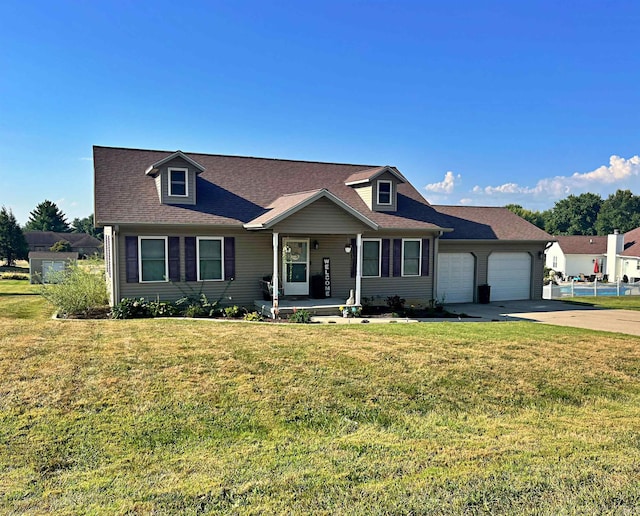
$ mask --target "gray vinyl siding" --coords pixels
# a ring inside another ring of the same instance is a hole
[[[155,226],[121,228],[118,236],[119,298],[143,297],[151,299],[174,301],[188,294],[204,293],[211,301],[220,297],[228,282],[184,282],[185,272],[184,237],[206,236],[235,237],[235,278],[227,290],[223,302],[227,304],[249,305],[262,296],[258,281],[273,271],[272,233],[229,229],[220,230],[204,227],[200,229]],[[125,236],[180,236],[180,282],[126,283],[126,273]],[[351,254],[347,254],[343,248],[357,235],[315,234],[307,232],[280,234],[279,247],[281,251],[283,238],[292,237],[309,238],[311,244],[317,239],[319,250],[310,247],[310,277],[323,272],[323,258],[330,258],[332,297],[348,299],[350,290],[355,290],[355,278],[351,277]],[[390,248],[390,277],[362,279],[362,295],[367,297],[382,296],[382,303],[387,296],[399,295],[409,302],[426,302],[433,298],[433,239],[430,245],[430,276],[402,277],[393,277],[393,252]],[[428,238],[428,235],[404,234],[379,235],[372,231],[367,237],[382,238]],[[282,263],[279,255],[278,272],[282,275]]]
[[[397,211],[397,190],[398,180],[394,175],[388,172],[385,172],[373,180],[372,202],[373,210],[381,212],[393,212]],[[390,181],[392,186],[391,191],[391,197],[392,205],[379,205],[377,202],[378,199],[377,190],[378,181],[382,181]]]
[[[160,190],[161,202],[167,204],[173,204],[196,205],[196,169],[182,158],[178,157],[160,166],[158,177],[160,180]],[[188,187],[188,197],[183,197],[169,196],[169,168],[184,168],[188,169],[187,177]]]
[[[411,233],[384,233],[370,232],[363,235],[363,238],[381,238],[390,239],[389,277],[381,277],[377,278],[367,277],[362,277],[361,288],[363,297],[374,298],[375,304],[385,304],[386,297],[398,295],[406,300],[407,305],[412,304],[427,303],[434,298],[433,284],[434,270],[433,256],[434,250],[434,243],[432,235]],[[425,238],[430,240],[429,247],[429,276],[393,277],[394,266],[393,253],[393,240],[403,238]]]
[[[531,272],[531,299],[542,299],[542,294],[544,267],[544,259],[538,258],[538,253],[544,250],[545,244],[508,242],[503,243],[492,241],[486,243],[476,241],[470,242],[439,240],[439,253],[472,253],[476,259],[476,286],[486,284],[488,280],[488,264],[489,256],[494,252],[528,252],[531,256],[532,269]]]
[[[196,237],[210,236],[235,237],[235,278],[224,293],[223,303],[227,305],[232,304],[246,305],[260,298],[259,281],[265,275],[272,272],[272,235],[268,233],[248,233],[243,230],[224,230],[212,228],[192,229],[180,229],[155,226],[154,227],[121,229],[119,236],[120,298],[144,297],[150,299],[174,301],[186,295],[198,295],[202,292],[212,301],[219,298],[227,285],[226,281],[184,282],[185,271],[184,238],[188,236]],[[125,236],[180,236],[180,282],[126,283],[126,273]]]
[[[297,233],[301,235],[322,234],[327,232],[345,234],[353,234],[362,232],[368,227],[353,216],[327,198],[322,198],[306,207],[274,226],[273,231],[281,233]]]

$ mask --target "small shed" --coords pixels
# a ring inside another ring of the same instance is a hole
[[[28,254],[29,261],[30,283],[49,283],[52,275],[58,272],[65,270],[69,265],[77,263],[78,253],[74,252],[60,252],[38,251],[33,251]]]

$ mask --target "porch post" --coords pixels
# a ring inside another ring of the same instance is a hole
[[[361,304],[361,288],[362,266],[362,234],[358,232],[356,242],[356,278],[355,301],[356,306]]]
[[[279,287],[278,289],[279,281],[279,232],[273,232],[273,270],[272,274],[273,296],[272,312],[274,317],[277,316],[279,309]]]

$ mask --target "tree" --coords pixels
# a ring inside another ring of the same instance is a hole
[[[7,210],[4,205],[0,211],[0,259],[5,259],[8,266],[14,265],[16,259],[26,259],[28,256],[28,246],[23,233],[11,210]]]
[[[94,215],[90,213],[90,215],[81,219],[77,218],[73,219],[72,224],[72,232],[77,233],[85,233],[95,237],[101,240],[103,239],[103,228],[96,228],[94,224]]]
[[[565,199],[556,202],[547,219],[545,227],[546,231],[553,235],[596,235],[595,225],[603,200],[599,195],[591,193],[585,193],[577,196],[571,195]]]
[[[598,234],[602,235],[611,234],[614,229],[619,229],[622,234],[640,226],[640,196],[636,196],[629,190],[619,190],[610,195],[603,203],[597,218],[595,227]]]
[[[72,247],[70,243],[66,240],[61,240],[55,243],[50,247],[50,251],[55,252],[70,252],[72,251]]]
[[[508,210],[512,212],[531,223],[542,229],[546,228],[545,227],[545,213],[547,212],[532,211],[524,208],[520,205],[516,204],[509,204],[505,206]]]
[[[42,231],[65,232],[69,232],[70,229],[63,212],[58,208],[56,204],[48,200],[38,204],[30,214],[29,220],[25,226],[25,230],[32,231]]]

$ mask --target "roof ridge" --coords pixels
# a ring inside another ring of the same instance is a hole
[[[255,156],[248,156],[225,154],[194,152],[179,150],[184,154],[188,155],[230,158],[261,160],[300,163],[316,164],[333,165],[374,168],[384,167],[386,165],[375,165],[335,162],[325,161],[303,160],[284,158],[275,158]],[[97,148],[119,150],[124,150],[155,153],[159,152],[171,154],[178,151],[174,150],[147,149],[124,147],[93,145],[93,149]]]

